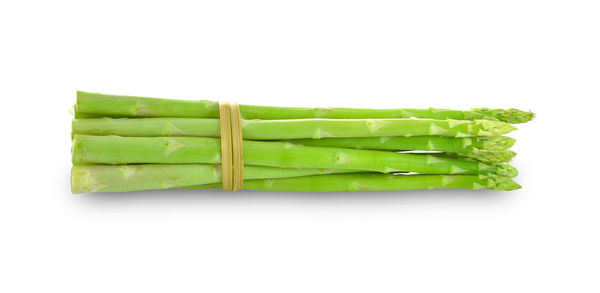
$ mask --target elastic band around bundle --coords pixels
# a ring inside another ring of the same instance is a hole
[[[232,191],[236,191],[242,189],[243,185],[243,174],[244,170],[243,155],[243,144],[241,120],[241,116],[238,103],[219,103],[220,130],[221,138],[221,168],[222,186],[223,190]]]

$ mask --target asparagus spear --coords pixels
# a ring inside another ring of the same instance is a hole
[[[135,165],[95,165],[73,166],[71,174],[71,187],[72,193],[96,192],[116,192],[155,189],[178,188],[193,185],[221,182],[221,169],[220,165],[200,164],[137,164]],[[355,172],[351,170],[313,169],[284,168],[257,166],[245,166],[245,178],[249,179],[293,177],[310,175]]]
[[[245,139],[270,140],[306,138],[341,137],[413,136],[430,135],[457,137],[484,136],[495,136],[508,133],[516,128],[510,124],[496,121],[482,120],[467,121],[461,120],[402,119],[401,119],[298,119],[294,120],[242,120],[242,134]],[[98,118],[94,119],[73,119],[72,126],[74,134],[137,136],[193,136],[216,137],[220,136],[219,120],[204,118],[148,118],[126,119]]]
[[[513,177],[517,175],[516,169],[508,165],[492,166],[469,160],[446,158],[428,154],[408,154],[383,151],[301,146],[285,142],[245,141],[243,143],[243,158],[245,164],[252,165],[294,168],[322,168],[371,171],[387,173],[404,171],[428,174],[469,174],[494,173],[504,176]],[[205,163],[216,164],[221,162],[220,140],[216,138],[198,137],[130,137],[75,135],[73,142],[73,151],[72,158],[74,164],[86,163],[109,164],[147,163]]]
[[[316,118],[343,119],[392,118],[421,118],[467,120],[481,119],[502,121],[512,123],[522,123],[533,119],[533,113],[512,109],[507,110],[499,109],[476,108],[469,111],[463,111],[431,108],[427,109],[367,109],[345,108],[304,108],[240,105],[242,117],[246,119],[261,119],[266,120]],[[77,91],[76,118],[104,117],[175,117],[198,118],[219,118],[217,102],[202,100],[191,101],[185,100],[161,99],[118,95],[110,95]]]
[[[418,189],[436,189],[440,188],[451,189],[455,188],[472,189],[515,190],[521,186],[509,179],[495,176],[475,175],[399,175],[368,173],[355,173],[353,174],[343,174],[321,175],[289,178],[273,179],[244,180],[243,188],[249,190],[306,191],[320,191],[324,192],[341,191],[409,190]],[[209,189],[220,188],[220,184],[208,184],[206,185],[189,186],[184,188],[201,189]]]
[[[418,136],[416,137],[376,137],[342,138],[304,139],[288,140],[288,142],[310,146],[353,148],[360,149],[388,150],[401,151],[431,151],[446,152],[448,156],[457,157],[464,157],[476,160],[490,164],[498,164],[508,162],[517,154],[507,149],[513,145],[515,140],[511,138],[502,136],[485,138],[471,137],[461,138],[457,138],[430,136]]]
[[[339,138],[304,139],[288,140],[289,142],[308,146],[329,147],[352,148],[363,149],[405,151],[435,151],[459,153],[470,153],[476,150],[495,151],[504,151],[512,147],[515,141],[512,137],[501,136],[485,138],[473,137],[457,138],[433,136],[414,136],[412,137],[361,137]]]

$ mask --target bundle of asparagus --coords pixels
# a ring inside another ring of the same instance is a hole
[[[507,164],[516,154],[510,150],[516,140],[502,135],[517,129],[511,124],[527,122],[533,118],[533,113],[512,109],[507,110],[479,108],[466,111],[432,109],[295,108],[240,105],[244,169],[243,188],[259,190],[331,191],[431,189],[436,188],[455,188],[511,190],[521,187],[511,179],[517,175],[517,169]],[[92,192],[111,192],[175,188],[209,189],[221,187],[221,150],[219,110],[218,102],[175,100],[78,92],[72,129],[73,136],[71,185],[73,193]]]

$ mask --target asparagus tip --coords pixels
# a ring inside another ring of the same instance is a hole
[[[515,124],[528,122],[534,118],[535,114],[530,111],[524,111],[517,109],[512,108],[507,110],[503,109],[476,108],[471,110],[478,113],[490,118],[491,119],[505,122],[510,123],[515,123]]]
[[[495,190],[502,191],[509,191],[519,189],[522,187],[519,184],[514,181],[510,179],[505,179],[507,180],[501,180],[496,182],[496,184],[493,189]]]
[[[505,176],[500,175],[496,174],[489,174],[485,175],[482,174],[478,176],[481,179],[488,180],[484,187],[493,190],[501,190],[508,191],[518,189],[522,187],[511,179]]]
[[[484,136],[497,136],[505,134],[517,129],[515,126],[505,122],[500,121],[486,120],[475,120],[477,125],[478,125],[482,128],[477,135]]]
[[[499,165],[495,168],[497,169],[496,172],[497,175],[505,177],[510,178],[516,177],[518,174],[518,170],[514,167],[510,165],[506,164],[502,165]]]
[[[473,159],[488,163],[493,164],[505,163],[511,161],[516,154],[514,151],[507,150],[503,151],[498,151],[476,150],[476,148],[473,152],[469,153],[461,154],[467,157]]]
[[[507,150],[513,146],[515,143],[517,141],[513,138],[505,136],[498,136],[494,137],[490,137],[483,140],[483,150],[494,151],[502,151]]]

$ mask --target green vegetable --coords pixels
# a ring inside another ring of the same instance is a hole
[[[446,152],[448,156],[469,158],[490,164],[498,164],[508,162],[517,154],[507,149],[514,145],[515,140],[509,137],[501,136],[485,138],[473,137],[458,138],[431,136],[417,136],[415,137],[374,137],[340,138],[306,139],[286,140],[291,143],[308,146],[331,147],[379,150],[408,151],[423,151]]]
[[[245,141],[243,143],[243,158],[245,164],[252,165],[293,168],[321,168],[370,171],[387,173],[403,171],[408,172],[416,172],[424,174],[482,174],[493,173],[504,176],[513,177],[517,175],[516,169],[508,165],[491,166],[474,161],[443,157],[429,154],[408,154],[383,151],[301,146],[285,142]],[[180,163],[201,163],[218,164],[221,160],[220,139],[216,138],[196,137],[130,137],[75,135],[73,142],[73,151],[72,158],[74,164],[87,163],[104,164],[155,163],[175,164]]]
[[[463,111],[431,108],[427,109],[367,109],[345,108],[301,108],[240,105],[241,114],[244,119],[260,119],[264,120],[313,118],[346,119],[417,118],[468,120],[481,119],[502,121],[512,123],[522,123],[533,119],[533,113],[512,109],[507,110],[499,109],[476,108],[469,111]],[[202,100],[185,100],[163,99],[117,95],[111,95],[83,92],[77,91],[76,118],[105,117],[174,117],[197,118],[218,118],[218,104],[212,101]]]
[[[473,137],[457,138],[434,136],[414,136],[412,137],[362,137],[340,138],[304,139],[288,140],[289,142],[307,146],[329,147],[352,148],[363,149],[405,151],[435,151],[459,153],[470,153],[476,150],[497,151],[504,151],[512,147],[515,141],[512,137],[501,136],[485,138]]]
[[[515,190],[521,187],[517,183],[509,179],[495,176],[475,175],[399,175],[368,173],[355,173],[353,174],[343,174],[321,175],[289,178],[273,179],[244,180],[243,189],[252,190],[300,191],[320,191],[324,192],[341,191],[368,191],[430,189],[435,189],[439,188],[450,189],[458,188],[471,189]],[[190,186],[184,188],[203,189],[211,189],[220,188],[220,184],[209,184],[207,185]]]
[[[411,189],[454,188],[508,190],[520,188],[511,178],[519,174],[515,168],[507,164],[517,153],[510,150],[516,140],[502,135],[517,129],[510,123],[522,123],[533,119],[534,113],[513,109],[474,108],[466,111],[443,109],[402,109],[305,108],[240,105],[244,172],[244,189],[265,190],[304,191],[406,190]],[[206,100],[175,100],[78,92],[72,129],[72,193],[91,192],[112,192],[175,188],[198,189],[221,188],[221,147],[227,147],[227,142],[221,145],[220,136],[219,103]]]
[[[116,192],[155,189],[178,188],[194,185],[221,182],[221,165],[197,164],[136,164],[134,165],[95,165],[73,166],[71,173],[71,187],[73,193],[95,192]],[[351,170],[309,169],[301,169],[255,166],[245,166],[244,175],[245,179],[278,178],[305,176],[310,175],[355,172]]]
[[[449,157],[459,158],[463,157],[475,160],[489,164],[497,164],[509,162],[516,156],[515,152],[510,150],[502,151],[495,151],[475,150],[470,153],[460,153],[452,154],[454,153],[445,154]]]
[[[517,128],[510,124],[496,121],[482,120],[467,121],[461,120],[398,119],[299,119],[297,120],[242,120],[242,134],[245,139],[256,140],[270,140],[308,138],[341,137],[413,136],[432,135],[451,137],[490,136],[496,136],[508,133]],[[72,121],[73,134],[104,135],[137,136],[149,137],[154,136],[197,136],[216,137],[220,136],[219,120],[204,118],[148,118],[126,119],[96,118],[94,119],[76,119]]]

